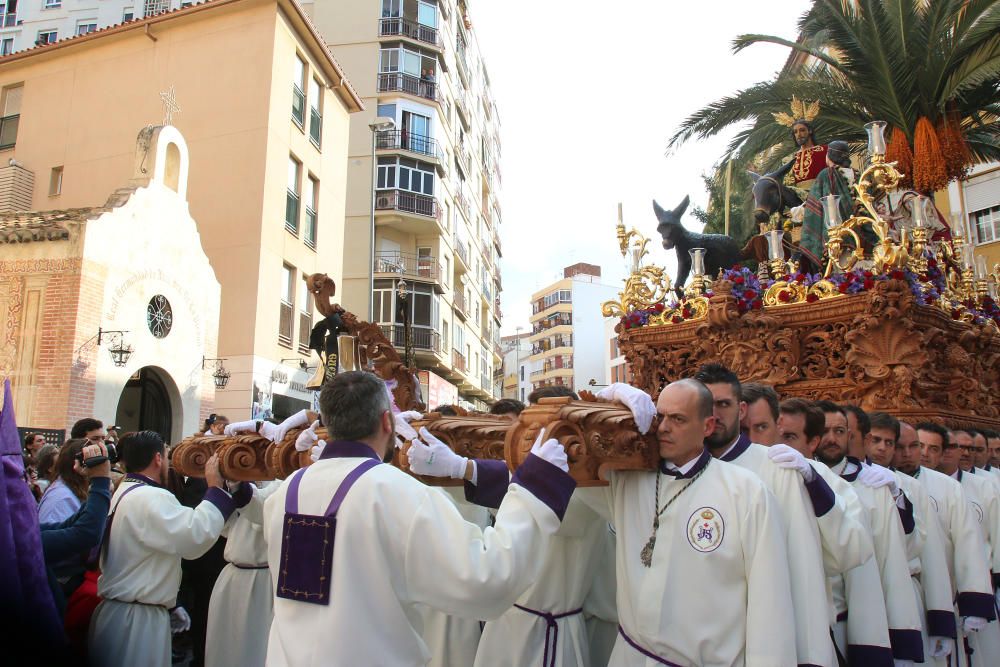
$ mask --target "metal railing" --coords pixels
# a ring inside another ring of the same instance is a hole
[[[467,80],[470,72],[466,54],[466,46],[460,39],[456,44],[456,59],[465,76],[463,78]]]
[[[452,361],[452,365],[454,369],[464,373],[466,372],[466,361],[464,356],[457,350],[453,350]]]
[[[471,173],[471,167],[470,156],[464,144],[458,144],[456,148],[456,155],[459,162],[459,166],[463,168],[463,170],[467,176]],[[466,215],[468,218],[468,211],[466,208]]]
[[[455,195],[455,200],[457,207],[467,220],[471,220],[470,209],[467,199],[462,191],[458,191]]]
[[[433,101],[439,101],[437,83],[401,72],[390,72],[378,74],[378,92],[403,92],[424,98]]]
[[[488,374],[482,373],[481,372],[480,383],[483,390],[490,391],[493,384]]]
[[[8,149],[15,146],[18,132],[19,120],[20,115],[16,114],[0,118],[0,149]]]
[[[455,291],[453,302],[456,310],[464,319],[468,319],[468,311],[464,293],[460,291]]]
[[[285,225],[286,230],[295,235],[298,235],[299,225],[299,208],[300,198],[298,194],[290,190],[286,190],[286,202]]]
[[[404,150],[440,159],[441,153],[439,144],[435,139],[401,129],[402,130],[380,131],[376,138],[376,148],[383,150]]]
[[[536,323],[533,329],[533,334],[555,327],[560,326],[572,325],[572,316],[564,316],[562,317],[547,318]]]
[[[396,210],[434,218],[438,218],[440,212],[436,200],[430,196],[399,190],[379,190],[376,195],[376,210]]]
[[[15,27],[17,24],[17,20],[16,11],[11,13],[7,13],[2,15],[3,16],[2,23],[3,27]]]
[[[298,351],[303,354],[310,354],[309,344],[312,328],[312,313],[299,311],[299,324]]]
[[[398,36],[407,37],[440,47],[439,33],[437,29],[400,17],[387,17],[380,19],[379,32],[380,36]]]
[[[282,300],[280,304],[279,323],[279,331],[278,333],[279,343],[287,347],[291,347],[293,334],[294,322],[293,305]]]
[[[411,326],[410,331],[412,348],[417,350],[432,351],[438,351],[440,347],[440,335],[438,331],[428,328]],[[401,349],[405,347],[405,327],[400,324],[392,325],[384,324],[380,326],[383,334],[391,341],[394,346]]]
[[[322,115],[317,108],[311,106],[310,113],[309,133],[311,141],[318,147],[321,147],[322,133]]]
[[[375,256],[375,272],[379,273],[399,275],[414,277],[437,281],[439,273],[438,269],[437,258],[432,256],[421,256],[405,253],[389,251],[378,251]]]
[[[461,89],[457,89],[455,96],[455,106],[460,115],[460,119],[464,127],[467,129],[471,126],[471,115],[466,95]]]
[[[143,16],[147,17],[168,11],[170,8],[170,4],[169,0],[144,0]]]
[[[469,263],[467,246],[460,240],[456,240],[455,247],[456,251],[463,263],[464,263],[467,267]]]

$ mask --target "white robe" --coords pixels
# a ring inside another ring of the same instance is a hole
[[[724,455],[723,459],[756,474],[776,499],[781,519],[786,548],[789,558],[787,564],[795,615],[797,663],[805,665],[837,665],[836,656],[829,632],[829,612],[826,596],[826,579],[820,533],[813,505],[801,475],[796,471],[780,467],[771,461],[764,445],[743,443],[744,436],[740,437],[733,451]],[[834,497],[824,499],[831,502],[824,513],[824,517],[832,512],[844,521],[844,506],[837,504]]]
[[[600,539],[600,555],[592,585],[584,602],[584,614],[590,651],[590,667],[606,667],[618,636],[618,615],[616,603],[616,538],[613,527],[608,523],[606,532]]]
[[[482,633],[482,622],[477,619],[447,614],[425,605],[420,605],[423,627],[421,635],[432,657],[427,667],[449,667],[453,665],[473,665]],[[437,487],[437,491],[453,502],[464,519],[484,529],[491,525],[489,510],[465,502],[463,487]]]
[[[929,664],[943,664],[931,656],[931,637],[941,637],[956,638],[953,606],[955,597],[948,568],[942,527],[925,488],[917,479],[896,471],[897,482],[912,504],[915,523],[913,534],[921,536],[919,550],[911,551],[917,540],[911,540],[908,546],[908,553],[911,577],[914,585],[915,598],[918,603],[924,625],[923,630],[925,654],[925,662]]]
[[[892,659],[891,645],[885,604],[878,564],[873,552],[862,564],[843,573],[828,572],[828,595],[831,607],[831,625],[841,655],[850,661],[865,664],[885,664]],[[816,462],[813,467],[827,482],[837,495],[838,501],[844,503],[847,515],[864,531],[868,544],[872,543],[870,513],[850,483],[846,481],[822,463]]]
[[[235,508],[232,498],[220,490],[210,489],[205,499],[194,509],[182,505],[169,490],[149,485],[129,493],[118,507],[118,501],[126,490],[136,485],[127,480],[119,486],[112,499],[110,509],[114,516],[109,542],[100,557],[101,575],[98,580],[98,593],[103,599],[94,612],[88,638],[91,660],[96,667],[171,667],[171,637],[168,609],[174,607],[181,578],[181,560],[198,558],[210,549],[218,539],[229,515]]]
[[[981,471],[978,475],[960,471],[958,476],[968,503],[972,506],[974,514],[978,521],[982,535],[986,543],[986,551],[991,574],[988,584],[992,592],[995,574],[1000,572],[1000,501],[992,477]],[[991,620],[985,628],[968,636],[969,643],[974,652],[972,664],[977,667],[988,664],[992,665],[1000,663],[1000,621]]]
[[[273,481],[261,488],[253,487],[254,497],[246,506],[236,511],[223,532],[227,540],[224,555],[227,564],[220,574],[213,589],[208,610],[205,664],[214,667],[263,667],[266,657],[267,641],[272,615],[273,600],[270,571],[267,566],[267,551],[262,529],[264,501],[280,487],[281,481]]]
[[[271,667],[290,665],[297,667],[424,666],[431,657],[420,635],[422,604],[472,619],[497,618],[537,577],[551,537],[560,526],[559,516],[524,485],[513,482],[497,514],[496,527],[483,530],[464,520],[449,499],[393,466],[379,465],[365,473],[348,493],[338,513],[331,574],[330,604],[320,606],[276,597],[269,640],[267,664]],[[341,482],[363,459],[353,457],[321,459],[306,470],[299,488],[298,508],[301,514],[322,515]],[[264,525],[270,568],[278,573],[288,482],[265,502]],[[536,463],[550,469],[543,474],[549,482],[569,477],[543,460]]]
[[[703,474],[661,514],[651,568],[641,564],[640,553],[650,536],[654,518],[655,484],[659,474],[661,507],[691,481],[655,472],[612,472],[608,489],[583,489],[576,492],[613,521],[617,536],[617,606],[622,629],[609,664],[615,667],[647,667],[655,664],[642,650],[684,667],[699,665],[769,667],[796,665],[795,644],[788,640],[795,626],[781,516],[774,498],[757,476],[733,464],[712,460]]]

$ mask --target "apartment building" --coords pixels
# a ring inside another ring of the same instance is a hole
[[[214,0],[13,53],[0,59],[0,108],[3,112],[0,146],[0,210],[61,210],[101,206],[110,194],[147,168],[135,155],[145,155],[135,136],[143,126],[173,125],[183,134],[189,153],[187,200],[202,246],[221,287],[217,356],[230,376],[227,386],[214,392],[214,410],[233,419],[283,417],[311,404],[313,395],[305,386],[315,361],[307,346],[315,309],[302,278],[309,273],[326,273],[340,284],[343,250],[349,120],[364,105],[299,5],[291,0]],[[196,319],[197,313],[174,311],[174,322]],[[203,373],[200,365],[189,372]]]
[[[619,288],[600,283],[601,271],[599,266],[583,263],[564,268],[564,278],[532,294],[531,334],[527,339],[531,346],[529,361],[531,365],[530,381],[533,389],[551,385],[566,386],[576,391],[593,387],[591,380],[597,385],[607,385],[608,341],[600,304],[616,298]]]
[[[402,352],[406,338],[398,314],[400,280],[406,297],[413,358],[419,369],[446,379],[457,387],[461,406],[480,408],[500,397],[502,380],[499,295],[500,289],[500,126],[487,72],[466,3],[453,0],[351,0],[347,2],[316,0],[302,3],[363,99],[367,110],[353,116],[350,130],[344,268],[340,303],[353,312],[370,314]]]
[[[532,386],[530,378],[530,366],[531,346],[526,340],[531,336],[530,332],[521,333],[519,326],[516,335],[503,336],[500,341],[503,354],[503,386],[502,397],[516,399],[527,403],[527,396],[532,392]]]

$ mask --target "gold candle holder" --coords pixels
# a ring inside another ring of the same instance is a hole
[[[773,279],[779,279],[787,273],[787,266],[784,259],[784,250],[782,245],[782,241],[784,233],[782,229],[773,229],[764,234],[768,244],[769,266]]]
[[[685,290],[685,294],[694,297],[700,296],[704,293],[705,281],[704,274],[705,270],[704,265],[704,258],[706,251],[704,248],[694,248],[688,251],[692,261],[691,269],[692,277],[690,287]]]

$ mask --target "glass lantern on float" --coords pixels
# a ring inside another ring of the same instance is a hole
[[[704,260],[707,249],[701,248],[693,248],[688,251],[691,259],[691,283],[685,292],[695,297],[700,296],[705,292],[705,267]]]

